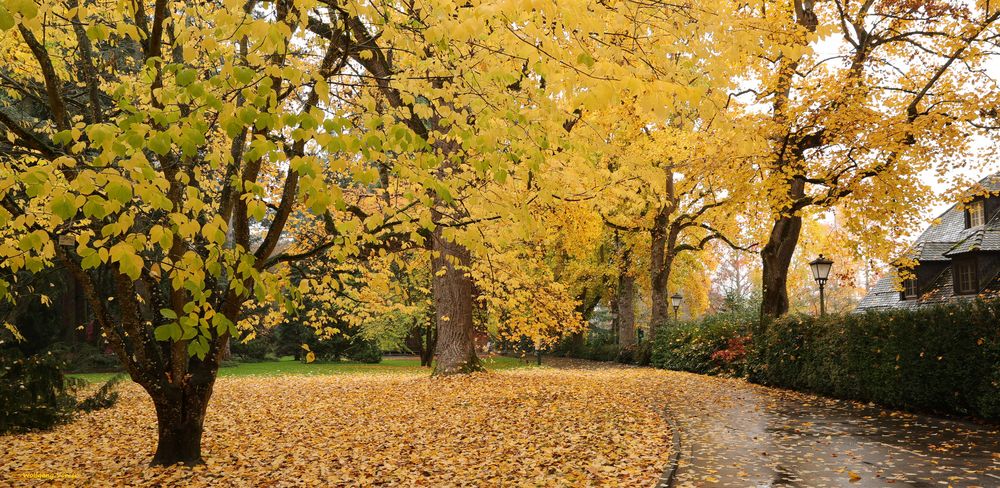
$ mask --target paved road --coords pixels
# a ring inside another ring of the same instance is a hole
[[[667,399],[682,432],[682,454],[675,486],[778,487],[872,487],[895,486],[926,487],[948,486],[963,487],[1000,487],[1000,427],[905,413],[762,387],[735,380],[725,380],[681,373],[666,373],[672,376],[673,390]]]

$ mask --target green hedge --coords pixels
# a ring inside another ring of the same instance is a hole
[[[656,367],[708,374],[744,376],[754,382],[842,398],[873,402],[892,407],[975,416],[992,419],[1000,418],[1000,301],[965,303],[908,310],[820,316],[792,315],[759,326],[755,316],[744,312],[723,313],[671,327],[659,332],[653,346],[652,363]]]
[[[874,402],[895,407],[974,415],[985,418],[1000,418],[1000,301],[978,302],[897,311],[825,316],[821,318],[800,315],[785,317],[768,324],[754,339],[754,380],[766,384],[820,393],[832,396]]]
[[[716,375],[744,375],[748,367],[747,360],[749,344],[750,328],[754,319],[752,314],[745,311],[714,314],[697,320],[668,325],[658,332],[653,344],[651,362],[654,367]]]

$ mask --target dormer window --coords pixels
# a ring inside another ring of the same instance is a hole
[[[978,285],[976,265],[975,260],[957,260],[953,262],[955,292],[958,294],[973,294],[977,292]]]
[[[985,214],[984,203],[981,199],[970,203],[967,208],[969,228],[981,226],[985,224]]]
[[[912,299],[917,298],[918,294],[917,280],[913,278],[903,280],[903,295],[904,299]]]

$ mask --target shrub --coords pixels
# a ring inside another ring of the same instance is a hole
[[[631,364],[641,366],[649,366],[651,362],[651,353],[652,349],[648,340],[643,342],[621,347],[615,360],[620,363],[625,364]]]
[[[597,328],[592,328],[583,335],[573,335],[563,338],[552,350],[553,354],[560,356],[599,361],[617,361],[621,355],[621,347],[615,343],[614,331]]]
[[[1000,418],[1000,301],[976,302],[889,312],[872,312],[844,315],[829,315],[820,318],[800,315],[785,317],[770,323],[754,338],[752,356],[757,365],[752,379],[763,383],[844,398],[875,402],[895,407],[975,415],[986,418]]]
[[[0,433],[25,431],[39,429],[46,429],[65,421],[70,417],[76,404],[62,372],[62,364],[54,354],[48,352],[25,357],[15,348],[5,347],[0,341]]]
[[[81,401],[76,406],[76,410],[84,412],[89,412],[112,407],[117,401],[120,395],[112,389],[126,377],[123,373],[114,376],[104,383],[95,393]]]
[[[274,348],[271,340],[270,335],[258,336],[246,342],[245,343],[235,338],[230,341],[230,353],[241,362],[259,362],[267,360],[269,355],[273,352]]]
[[[381,362],[382,358],[382,351],[376,342],[372,341],[358,339],[347,351],[347,358],[354,361],[373,364]]]
[[[747,361],[750,330],[753,326],[753,316],[745,311],[734,311],[716,314],[697,320],[666,326],[659,331],[652,345],[651,364],[656,367],[707,374],[744,375],[748,366]]]
[[[75,347],[59,343],[54,349],[25,357],[21,350],[0,338],[0,433],[49,429],[72,418],[75,412],[89,412],[113,406],[118,399],[118,394],[113,388],[126,376],[121,374],[114,376],[87,398],[77,402],[76,394],[87,382],[79,379],[67,378],[63,372],[67,367],[64,357],[68,357],[86,358],[94,355],[95,347]],[[94,364],[85,359],[79,359],[78,364]]]
[[[585,349],[585,359],[608,362],[615,361],[619,354],[620,349],[618,345],[609,343],[605,343],[601,344],[589,344]]]
[[[124,371],[116,354],[105,352],[93,344],[82,342],[57,342],[50,345],[47,350],[60,362],[64,365],[64,370],[70,372],[117,372]]]
[[[634,356],[634,360],[633,364],[640,366],[650,366],[652,358],[652,344],[648,341],[643,341],[636,346],[636,350]]]
[[[617,356],[615,359],[618,363],[627,364],[634,364],[635,360],[635,356],[637,351],[638,346],[633,344],[621,347],[618,352]]]

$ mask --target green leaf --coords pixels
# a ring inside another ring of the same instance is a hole
[[[36,5],[34,0],[9,0],[7,5],[14,9],[13,10],[21,13],[24,18],[29,20],[32,19],[38,15],[38,6]]]
[[[128,183],[119,181],[112,181],[107,184],[106,190],[109,196],[113,199],[123,204],[125,204],[131,201],[133,194],[131,186]]]
[[[165,133],[158,133],[150,138],[148,141],[148,147],[158,155],[162,156],[168,153],[171,149],[170,136]]]
[[[52,212],[63,220],[67,220],[74,216],[77,212],[77,208],[75,202],[75,198],[70,194],[64,193],[54,197],[51,203],[51,208]]]
[[[177,74],[176,81],[179,86],[186,86],[192,83],[196,79],[197,73],[194,69],[181,69]]]
[[[58,145],[62,146],[69,143],[73,141],[73,136],[71,130],[64,130],[56,133],[52,136],[52,141]],[[2,7],[0,7],[0,21],[2,21],[2,14],[3,12]]]
[[[189,328],[184,328],[181,338],[181,340],[190,340],[198,335],[198,329],[191,327]]]
[[[81,261],[81,266],[84,270],[95,268],[101,264],[100,255],[96,252],[95,252],[84,257]]]
[[[217,330],[217,334],[220,336],[224,334],[228,331],[234,331],[233,324],[230,320],[221,314],[216,313],[213,317],[212,321],[215,326]]]
[[[160,309],[160,314],[166,318],[175,320],[177,319],[177,315],[173,310],[164,308],[165,309]]]
[[[254,75],[254,71],[249,68],[240,66],[235,68],[234,73],[236,79],[239,83],[246,84],[250,83],[252,80]]]
[[[0,6],[0,29],[5,31],[10,29],[15,26],[15,21],[8,11],[4,6]]]
[[[173,322],[171,323],[159,326],[154,329],[154,336],[157,341],[165,341],[169,339],[177,340],[180,336],[180,332],[178,324]]]

